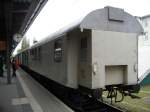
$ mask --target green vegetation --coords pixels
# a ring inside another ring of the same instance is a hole
[[[126,96],[124,100],[122,102],[116,103],[114,103],[112,104],[122,109],[128,110],[126,111],[128,112],[150,112],[150,85],[148,86],[142,87],[140,92],[137,94],[133,94],[140,97],[140,99],[133,99],[129,96]],[[106,96],[106,93],[103,95]],[[109,99],[108,102],[110,102]]]
[[[145,85],[147,86],[141,87],[141,91],[149,91],[150,93],[150,85]]]

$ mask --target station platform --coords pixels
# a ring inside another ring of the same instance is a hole
[[[5,72],[4,70],[4,77],[0,77],[0,112],[33,112],[31,106],[29,104],[25,103],[20,105],[21,104],[15,104],[14,101],[19,98],[24,98],[25,96],[25,95],[19,82],[18,78],[12,78],[12,82],[11,84],[7,84],[6,70]]]
[[[37,82],[34,79],[21,69],[19,69],[16,71],[17,77],[12,79],[12,84],[8,85],[7,83],[6,85],[6,75],[5,77],[0,79],[0,112],[73,112],[73,110],[72,110],[57,98],[42,86]]]

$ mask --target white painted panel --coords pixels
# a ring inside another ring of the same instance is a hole
[[[68,85],[72,87],[77,88],[78,86],[78,51],[79,53],[78,48],[78,36],[80,35],[76,35],[79,33],[72,33],[70,34],[72,35],[68,36],[67,43],[67,49],[66,47],[67,51],[67,77]]]
[[[33,70],[48,78],[50,78],[50,79],[55,81],[63,85],[67,85],[70,86],[66,83],[68,83],[67,78],[67,59],[66,54],[67,56],[66,41],[66,37],[62,37],[63,41],[63,47],[62,45],[63,50],[63,54],[62,61],[60,62],[55,62],[54,59],[54,43],[56,40],[51,41],[41,46],[41,59],[39,60],[35,60],[31,59],[31,56],[29,60],[30,62],[28,63],[30,63],[29,67]]]
[[[93,30],[92,33],[92,64],[97,63],[97,71],[95,75],[93,74],[92,78],[93,84],[92,83],[93,88],[104,87],[106,82],[105,66],[108,65],[127,65],[128,67],[127,72],[127,76],[123,78],[126,78],[126,82],[125,80],[124,84],[133,84],[137,83],[137,71],[134,70],[135,66],[137,63],[137,38],[136,34],[130,33],[115,32],[109,31],[103,31]],[[119,79],[119,77],[118,76],[118,81]],[[120,81],[118,83],[119,85]],[[111,78],[110,80],[112,80]]]

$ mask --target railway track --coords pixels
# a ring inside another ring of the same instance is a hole
[[[41,75],[34,72],[25,67],[22,67],[23,69],[24,70],[29,74],[42,85],[49,91],[52,93],[62,101],[76,112],[124,112],[124,111],[117,108],[111,105],[109,105],[105,103],[91,97],[87,95],[85,95],[81,93],[78,91],[72,89],[68,90],[66,90],[63,88],[57,88],[57,86],[56,84],[53,88],[53,85],[50,80],[46,78]],[[60,89],[64,89],[64,91],[59,91]]]
[[[77,112],[124,112],[124,111],[117,108],[111,105],[109,105],[105,103],[91,97],[87,95],[80,94],[80,96],[79,94],[77,98],[77,95],[71,95],[71,98],[67,98],[67,100],[63,102],[65,103],[69,106],[74,110]]]

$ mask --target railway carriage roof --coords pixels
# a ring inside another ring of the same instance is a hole
[[[83,17],[78,20],[77,20],[71,24],[61,29],[60,29],[54,33],[53,34],[49,34],[46,38],[38,42],[29,48],[30,49],[31,49],[46,43],[54,39],[58,38],[62,35],[64,35],[71,30],[74,30],[75,28],[88,29],[100,30],[107,31],[123,32],[130,33],[135,33],[139,34],[143,32],[143,28],[142,27],[138,21],[135,17],[129,14],[122,9],[111,7],[106,7],[102,9],[98,9],[96,10],[91,12],[84,17]]]
[[[98,9],[96,10],[91,12],[87,15],[81,19],[63,28],[52,34],[51,34],[41,41],[40,41],[36,44],[31,47],[32,48],[39,46],[45,43],[50,41],[51,40],[58,38],[70,31],[76,28],[87,29],[99,30],[108,31],[124,32],[129,33],[135,33],[139,34],[143,32],[143,28],[142,27],[135,17],[129,14],[122,9],[111,7],[106,7],[102,9]]]

